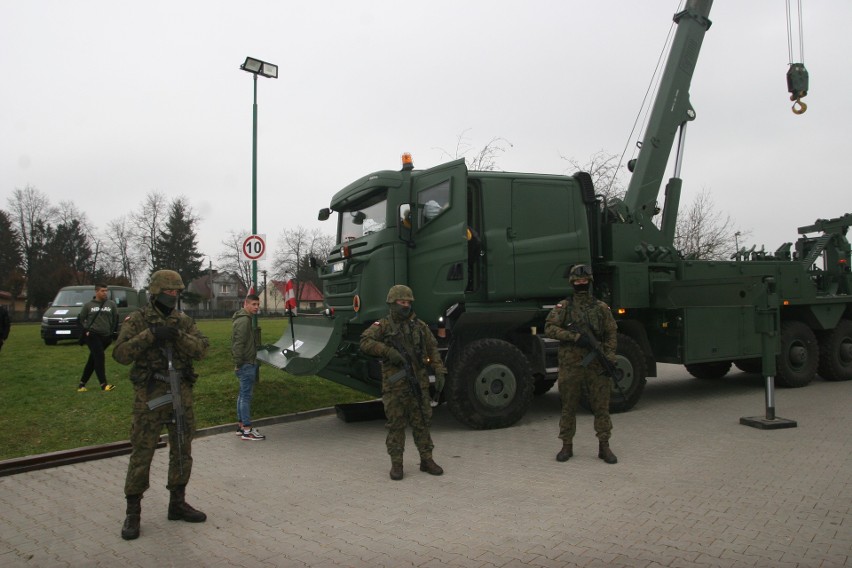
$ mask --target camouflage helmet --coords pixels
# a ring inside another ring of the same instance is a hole
[[[185,287],[180,275],[175,271],[171,270],[158,270],[151,275],[148,287],[149,294],[158,295],[164,290],[183,290]]]
[[[388,293],[386,303],[390,304],[400,300],[414,301],[413,292],[408,286],[398,284],[391,287]]]
[[[572,267],[569,273],[569,284],[573,284],[577,280],[583,278],[587,278],[590,282],[594,280],[591,266],[584,264],[577,264]]]

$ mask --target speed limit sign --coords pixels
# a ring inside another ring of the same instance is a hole
[[[243,260],[254,261],[265,259],[266,249],[265,238],[266,240],[266,235],[249,235],[243,241],[241,249],[241,255]]]

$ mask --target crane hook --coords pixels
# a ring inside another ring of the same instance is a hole
[[[807,109],[807,104],[800,99],[802,98],[796,98],[795,96],[791,96],[791,100],[794,100],[795,102],[792,106],[792,112],[797,115],[803,114]]]

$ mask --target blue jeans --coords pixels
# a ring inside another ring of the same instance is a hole
[[[244,428],[251,427],[250,408],[257,376],[258,364],[243,364],[235,373],[239,381],[239,391],[237,399],[237,418]]]

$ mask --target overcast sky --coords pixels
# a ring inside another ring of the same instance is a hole
[[[321,2],[211,0],[124,2],[112,0],[0,0],[0,208],[7,209],[12,190],[32,185],[56,203],[72,200],[98,229],[139,205],[149,191],[186,196],[201,220],[198,228],[201,253],[215,262],[228,232],[251,230],[252,76],[238,68],[248,55],[280,65],[279,79],[258,79],[258,232],[267,234],[272,251],[282,230],[300,225],[333,233],[333,222],[318,223],[317,213],[340,188],[371,171],[400,168],[400,154],[411,151],[417,169],[445,162],[461,134],[477,149],[496,136],[513,144],[497,161],[501,170],[573,174],[563,155],[583,162],[600,149],[616,155],[640,136],[628,137],[678,4],[677,0],[477,0],[383,1],[329,0]],[[799,117],[791,113],[785,78],[789,57],[784,0],[716,0],[690,93],[698,118],[689,125],[683,172],[682,208],[706,188],[719,209],[730,215],[753,243],[771,250],[797,237],[795,228],[852,211],[847,164],[852,158],[852,33],[852,2],[845,0],[804,1],[804,61],[810,73],[809,111]]]

